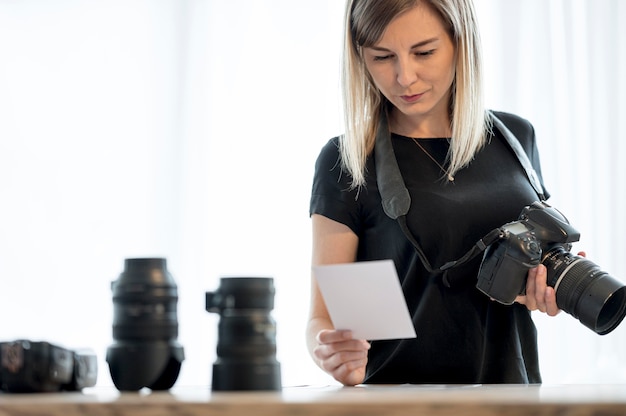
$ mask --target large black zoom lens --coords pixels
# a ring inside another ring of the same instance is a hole
[[[555,287],[557,306],[579,320],[583,324],[600,335],[607,334],[615,329],[626,315],[626,286],[602,270],[594,263],[581,256],[574,255],[559,246],[549,251],[541,263],[546,266],[548,285]]]
[[[112,379],[118,390],[135,391],[147,387],[153,390],[166,390],[173,386],[178,376],[184,356],[183,347],[176,341],[178,334],[177,305],[178,297],[176,285],[166,266],[166,260],[162,258],[138,258],[125,260],[125,267],[118,280],[112,283],[114,311],[114,317],[112,330],[115,343],[107,349],[107,359]]]
[[[276,325],[270,313],[274,306],[275,289],[271,278],[231,277],[233,278],[221,278],[218,291],[206,293],[206,311],[220,314],[218,329],[217,358],[213,365],[212,380],[212,390],[219,391],[250,390],[281,390],[280,364],[276,359]]]

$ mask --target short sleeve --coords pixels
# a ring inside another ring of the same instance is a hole
[[[359,207],[356,190],[350,190],[351,176],[341,168],[338,138],[333,138],[323,147],[316,161],[310,203],[309,215],[319,214],[347,226],[358,235],[361,228],[359,217]]]

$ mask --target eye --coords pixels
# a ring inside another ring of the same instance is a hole
[[[423,51],[419,51],[415,52],[415,55],[419,57],[426,57],[432,55],[435,51],[435,49],[430,49],[432,50]]]
[[[389,54],[387,55],[377,55],[373,56],[373,61],[383,61],[391,59],[393,55]]]

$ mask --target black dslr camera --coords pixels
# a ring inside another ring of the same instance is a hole
[[[89,349],[72,351],[47,342],[36,342],[25,340],[17,340],[12,342],[0,342],[0,389],[7,392],[20,393],[71,391],[77,391],[96,385],[97,373],[97,356]]]
[[[580,235],[560,212],[544,202],[536,202],[524,208],[518,220],[500,227],[499,238],[485,250],[478,277],[477,288],[495,300],[505,304],[512,304],[518,295],[524,294],[528,269],[543,263],[547,270],[547,284],[555,289],[557,306],[600,335],[608,334],[618,326],[626,314],[626,286],[603,271],[595,264],[585,258],[570,253],[571,243],[579,240]]]

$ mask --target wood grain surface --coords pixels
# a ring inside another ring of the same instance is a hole
[[[24,416],[28,415],[47,416],[180,416],[211,415],[280,416],[284,415],[309,416],[337,415],[360,416],[384,415],[389,416],[420,415],[445,416],[520,416],[525,415],[576,416],[626,416],[626,385],[565,385],[551,386],[489,385],[461,386],[387,385],[350,387],[330,386],[287,387],[279,392],[211,392],[209,388],[193,388],[175,387],[169,392],[151,392],[123,393],[108,388],[88,389],[81,393],[14,394],[0,393],[0,416]]]

